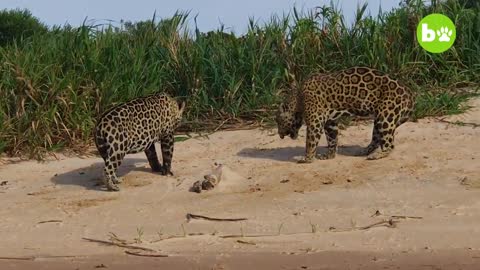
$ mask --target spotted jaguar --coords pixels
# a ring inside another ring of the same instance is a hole
[[[280,138],[288,136],[296,140],[300,128],[305,123],[307,127],[306,144],[306,153],[304,158],[300,159],[298,163],[311,163],[315,157],[319,159],[333,159],[337,153],[338,133],[337,123],[339,118],[343,116],[373,116],[374,122],[371,143],[361,152],[370,160],[385,158],[394,148],[394,138],[395,130],[410,118],[414,108],[415,100],[415,95],[408,87],[381,71],[366,67],[353,67],[341,71],[329,73],[315,73],[308,77],[299,87],[295,86],[288,90],[285,98],[278,108],[276,115],[276,121]],[[326,134],[328,149],[326,154],[316,155],[317,146],[323,132]]]
[[[118,184],[122,182],[116,175],[117,169],[126,155],[144,151],[152,171],[161,173],[163,175],[174,175],[171,171],[171,165],[174,147],[174,132],[181,120],[185,106],[185,102],[180,103],[168,95],[163,93],[158,93],[153,95],[137,98],[114,107],[102,114],[96,125],[94,133],[96,146],[100,155],[104,161],[104,183],[109,191],[119,191]],[[155,142],[160,142],[163,161],[163,166],[159,162],[155,147]]]

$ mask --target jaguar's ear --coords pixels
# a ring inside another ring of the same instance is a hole
[[[277,90],[276,96],[280,97],[284,97],[288,95],[289,91],[289,90],[285,88],[280,88],[282,89]]]
[[[291,73],[288,73],[287,75],[287,79],[289,83],[289,87],[293,90],[295,90],[296,89],[298,85],[297,86],[297,81],[295,75]]]
[[[284,101],[283,103],[282,101],[279,105],[278,103],[277,109],[277,113],[283,114],[286,110],[285,105]]]
[[[179,105],[178,103],[179,107],[179,111],[178,112],[180,116],[183,115],[184,110],[186,105],[185,101],[182,101]]]
[[[295,81],[297,80],[292,80],[290,83],[290,87],[292,90],[296,90],[298,86],[297,82]]]

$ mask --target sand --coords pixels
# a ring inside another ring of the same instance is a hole
[[[106,192],[98,183],[102,176],[102,160],[96,156],[77,157],[57,155],[58,160],[42,162],[1,159],[0,171],[0,257],[16,257],[15,261],[0,258],[0,269],[93,269],[105,266],[111,269],[129,269],[129,265],[141,264],[143,270],[165,265],[169,269],[356,269],[480,269],[480,129],[470,125],[459,126],[430,118],[406,123],[397,130],[395,151],[385,159],[370,161],[355,155],[370,142],[371,122],[361,123],[340,131],[338,157],[326,161],[318,160],[311,164],[296,164],[295,159],[304,154],[305,128],[302,129],[298,140],[280,139],[274,130],[245,130],[217,132],[206,137],[199,137],[176,143],[172,169],[174,176],[167,177],[152,173],[144,154],[128,155],[118,174],[124,179],[120,192]],[[156,250],[155,254],[168,254],[169,258],[150,258],[125,255],[126,249],[87,241],[82,238],[109,240],[113,234],[133,245]],[[193,183],[212,171],[213,162],[221,162],[225,167],[220,184],[212,190],[199,193],[188,192]],[[444,117],[445,120],[480,124],[480,98],[469,101],[473,108],[463,115]],[[219,218],[246,218],[246,221],[224,222],[185,219],[187,213]],[[391,218],[393,225],[386,224],[366,229],[362,227]],[[319,152],[326,151],[323,136]],[[221,238],[228,235],[240,235],[245,237]]]

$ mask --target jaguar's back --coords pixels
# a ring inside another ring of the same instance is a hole
[[[303,85],[303,92],[305,99],[305,109],[318,110],[322,105],[324,110],[335,113],[337,118],[342,113],[361,116],[372,115],[387,111],[391,114],[408,117],[413,107],[414,95],[407,87],[383,72],[371,68],[361,67],[352,68],[329,74],[316,74],[310,77]]]

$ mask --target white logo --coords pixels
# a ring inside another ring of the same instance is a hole
[[[439,31],[438,29],[436,32],[432,29],[428,28],[428,24],[424,23],[422,23],[422,42],[433,42],[436,38],[436,36],[439,36],[438,40],[441,42],[449,42],[452,35],[452,30],[449,30],[448,27],[441,27]]]
[[[437,35],[440,36],[439,41],[442,42],[449,42],[452,35],[452,30],[449,30],[448,27],[441,27],[441,29],[439,30],[437,30]]]
[[[425,42],[431,42],[435,40],[435,31],[431,29],[428,28],[428,24],[423,23],[422,26],[422,41]]]

